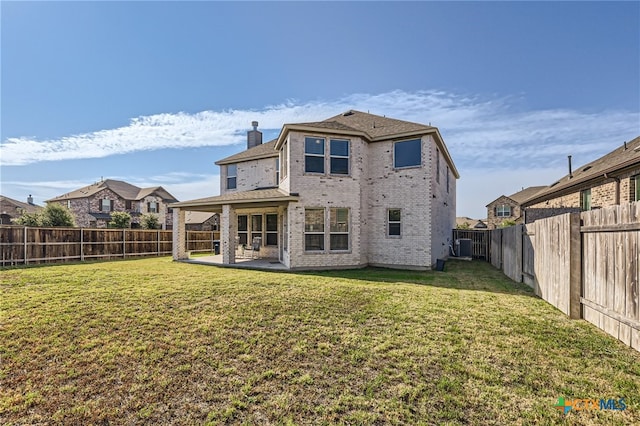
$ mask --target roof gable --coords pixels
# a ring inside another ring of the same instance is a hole
[[[47,200],[47,202],[64,201],[70,199],[86,198],[94,195],[106,189],[109,189],[123,199],[128,200],[138,200],[155,192],[162,198],[171,201],[178,201],[161,186],[150,188],[141,188],[123,181],[108,179],[81,188],[60,196]]]

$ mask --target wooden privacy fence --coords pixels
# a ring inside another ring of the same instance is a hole
[[[173,246],[172,231],[154,230],[124,229],[54,228],[39,228],[8,226],[0,226],[0,250],[2,266],[21,264],[111,259],[141,256],[171,255]],[[213,252],[219,233],[208,231],[187,231],[186,250],[193,252]]]
[[[524,282],[534,288],[536,294],[572,318],[583,318],[637,350],[640,350],[640,202],[604,208],[587,212],[567,214],[540,220],[533,223],[491,231],[491,257],[493,265],[503,270],[505,274],[515,281]]]

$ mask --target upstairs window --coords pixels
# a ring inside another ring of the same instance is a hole
[[[324,138],[305,137],[305,173],[324,173],[325,140]]]
[[[447,193],[449,193],[450,181],[449,172],[449,168],[447,165],[446,172],[446,189]]]
[[[631,178],[632,186],[632,193],[633,199],[632,197],[631,201],[640,201],[640,175],[636,175]]]
[[[275,185],[278,186],[280,181],[280,163],[279,158],[276,158],[275,161]]]
[[[413,140],[394,142],[394,168],[400,168],[417,167],[421,166],[421,139],[417,139]]]
[[[581,210],[583,211],[587,211],[591,210],[591,189],[588,189],[581,191],[580,196]]]
[[[237,181],[237,165],[235,164],[229,164],[231,165],[227,165],[227,189],[236,189]]]
[[[149,202],[148,205],[148,213],[159,213],[159,206],[157,202]]]
[[[438,149],[436,149],[436,182],[439,183],[440,181],[440,176],[439,178],[440,172],[440,154]]]
[[[338,174],[349,175],[349,153],[350,149],[348,140],[340,140],[332,139],[330,142],[330,174]]]
[[[281,160],[281,168],[280,175],[283,179],[287,177],[288,155],[288,142],[284,142],[283,146],[282,146],[280,154]]]
[[[101,202],[100,211],[105,212],[109,212],[113,210],[113,203],[111,200],[104,198],[106,199],[102,199]]]
[[[387,228],[388,236],[394,236],[398,237],[401,236],[401,209],[388,209],[388,215]]]
[[[126,200],[125,203],[125,209],[127,210],[131,210],[132,208],[132,201],[130,200]]]
[[[511,216],[511,206],[507,205],[498,205],[500,206],[496,206],[496,216],[499,217],[507,217]]]

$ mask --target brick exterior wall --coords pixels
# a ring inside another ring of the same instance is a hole
[[[501,196],[487,206],[487,225],[488,229],[497,229],[505,220],[514,221],[518,223],[523,222],[522,215],[522,210],[521,205],[512,199],[506,196]],[[497,206],[510,206],[511,210],[511,216],[497,216]]]
[[[263,245],[259,256],[279,258],[290,269],[349,268],[370,265],[429,270],[439,258],[447,258],[451,241],[451,230],[455,227],[456,179],[441,153],[437,154],[436,141],[430,136],[422,136],[421,166],[395,170],[393,161],[394,141],[368,143],[358,137],[338,137],[350,140],[349,175],[330,175],[329,135],[290,131],[286,146],[288,156],[286,176],[278,183],[284,192],[298,194],[300,199],[285,206],[271,206],[267,208],[224,208],[220,220],[224,263],[231,261],[236,250],[237,215],[265,214],[278,213],[278,246],[268,247]],[[273,185],[275,181],[275,157],[237,163],[237,192]],[[349,212],[349,245],[347,251],[330,251],[330,208],[346,208]],[[305,251],[305,209],[324,209],[324,251]],[[305,173],[304,137],[326,138],[324,174]],[[401,208],[401,237],[388,235],[388,209]],[[221,167],[221,195],[230,192],[226,187],[226,165]],[[440,157],[440,175],[436,182],[436,154]]]
[[[85,227],[106,228],[110,219],[97,219],[90,213],[108,213],[106,212],[101,212],[101,201],[104,199],[113,200],[113,211],[124,212],[129,212],[132,217],[132,224],[140,224],[140,215],[148,213],[148,202],[158,202],[160,213],[158,214],[162,229],[172,229],[173,220],[173,216],[169,210],[167,204],[159,196],[153,195],[148,196],[141,200],[131,202],[131,209],[126,209],[126,201],[110,189],[106,188],[88,197],[71,199],[63,201],[58,201],[57,203],[68,208],[74,215],[76,226],[81,227]]]
[[[526,207],[526,222],[530,223],[536,220],[561,214],[581,211],[581,191],[591,188],[591,208],[596,209],[618,204],[618,197],[621,204],[637,201],[635,198],[635,185],[632,178],[640,173],[640,167],[611,175],[606,179],[603,175],[596,180],[590,181],[571,189],[570,191],[544,201]],[[619,185],[616,180],[619,179]]]

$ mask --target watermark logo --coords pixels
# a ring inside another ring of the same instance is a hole
[[[563,397],[559,397],[557,403],[553,406],[557,409],[562,410],[565,415],[572,410],[603,410],[622,411],[627,408],[624,398],[614,399],[607,399],[603,398],[599,399],[566,399]]]

